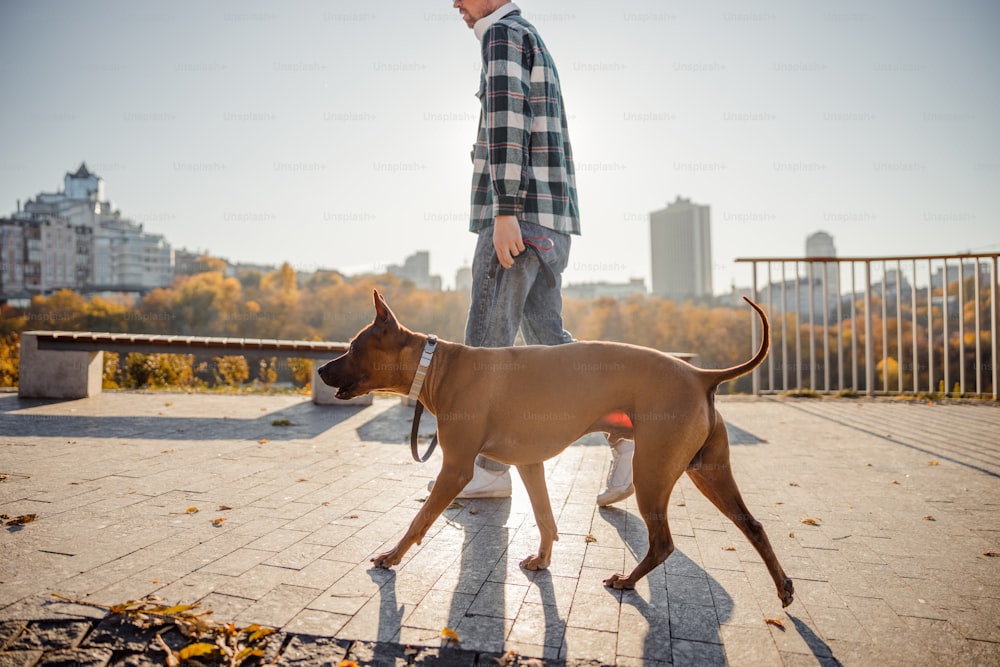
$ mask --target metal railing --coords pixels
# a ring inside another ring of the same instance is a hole
[[[818,257],[792,258],[740,258],[735,261],[752,264],[752,298],[767,309],[771,319],[772,347],[767,361],[752,374],[754,394],[810,389],[822,393],[855,392],[867,394],[928,394],[998,399],[998,277],[998,253],[983,254],[844,258]],[[761,336],[754,317],[754,347]]]

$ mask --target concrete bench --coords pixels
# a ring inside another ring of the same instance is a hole
[[[327,405],[371,405],[371,394],[344,402],[334,397],[335,391],[318,378],[317,369],[322,363],[347,351],[348,343],[263,339],[84,332],[32,331],[21,333],[19,396],[26,398],[85,398],[102,392],[103,352],[232,355],[259,354],[273,357],[313,359],[312,398],[315,403]]]

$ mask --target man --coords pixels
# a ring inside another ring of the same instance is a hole
[[[453,5],[481,42],[482,62],[479,96],[482,107],[477,141],[473,153],[474,168],[470,230],[479,235],[473,262],[473,286],[465,343],[477,347],[512,346],[519,329],[528,344],[555,345],[573,341],[562,322],[561,275],[567,264],[572,235],[581,233],[572,152],[556,65],[535,27],[522,17],[516,4],[502,0],[454,0]],[[481,456],[476,461],[475,475],[458,497],[509,497],[511,490],[509,467]],[[625,440],[614,447],[614,462],[608,478],[608,489],[597,498],[602,506],[632,495],[631,462],[634,442]]]

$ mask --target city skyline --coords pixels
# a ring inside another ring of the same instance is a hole
[[[208,5],[184,2],[160,8],[104,1],[86,5],[10,4],[0,8],[0,80],[16,103],[0,108],[0,214],[14,212],[15,202],[55,188],[64,170],[83,161],[108,181],[108,197],[127,215],[175,245],[244,262],[379,272],[420,250],[430,251],[432,271],[452,286],[456,270],[471,259],[475,238],[466,231],[471,167],[467,160],[478,116],[478,48],[451,6],[396,2],[355,10],[311,1],[285,7],[261,2]],[[648,215],[679,196],[712,206],[714,293],[749,284],[749,268],[732,261],[745,256],[803,256],[805,237],[820,229],[835,236],[839,255],[908,255],[1000,250],[999,153],[1000,49],[991,39],[1000,11],[993,3],[849,2],[830,8],[777,1],[758,11],[732,1],[706,5],[635,0],[613,9],[594,3],[524,0],[522,10],[540,28],[560,67],[577,164],[583,235],[575,241],[564,283],[651,281]]]

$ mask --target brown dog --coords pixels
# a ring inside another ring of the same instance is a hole
[[[395,548],[372,559],[378,568],[395,566],[414,543],[419,544],[430,526],[472,478],[476,454],[516,466],[526,488],[541,536],[538,552],[525,558],[520,565],[531,571],[548,567],[557,530],[545,483],[543,462],[589,432],[608,432],[613,442],[627,437],[635,440],[633,471],[637,505],[648,530],[648,551],[629,575],[613,574],[604,583],[615,588],[629,588],[669,556],[674,548],[667,520],[668,501],[677,478],[686,471],[699,490],[744,533],[767,565],[784,607],[793,601],[793,585],[780,566],[762,526],[750,515],[731,472],[727,431],[714,406],[716,386],[750,372],[765,359],[769,346],[769,327],[763,310],[748,300],[763,322],[762,344],[755,357],[729,369],[699,369],[664,353],[632,345],[603,342],[579,342],[556,346],[474,348],[441,340],[434,351],[426,352],[429,337],[401,326],[377,290],[374,295],[375,319],[352,339],[348,352],[318,369],[323,382],[338,389],[337,396],[345,400],[377,390],[406,395],[412,388],[437,420],[443,463],[430,495]]]

